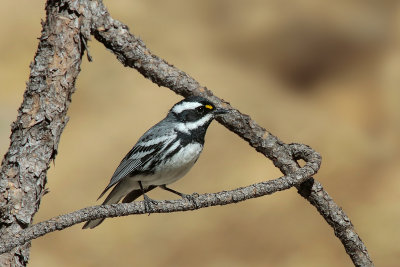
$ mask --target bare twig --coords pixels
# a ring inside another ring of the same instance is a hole
[[[101,1],[78,0],[48,1],[47,8],[48,12],[41,43],[52,34],[45,30],[58,21],[68,20],[76,23],[68,30],[72,33],[64,38],[79,40],[77,28],[85,39],[89,39],[88,29],[101,42],[115,54],[124,65],[134,68],[158,85],[167,87],[182,96],[201,95],[208,98],[220,106],[229,109],[230,113],[218,121],[245,140],[259,152],[263,153],[267,157],[284,173],[284,177],[271,181],[240,189],[216,194],[204,194],[195,199],[201,207],[227,204],[263,194],[269,194],[276,191],[263,191],[256,186],[269,186],[278,181],[286,181],[281,190],[294,186],[298,188],[300,194],[316,207],[319,212],[332,227],[356,266],[373,266],[372,262],[364,245],[354,229],[349,219],[316,180],[309,179],[300,184],[292,181],[302,182],[315,173],[319,167],[319,155],[309,147],[299,144],[287,145],[261,127],[248,116],[231,107],[229,103],[213,95],[211,91],[201,85],[191,77],[150,52],[142,41],[130,33],[127,26],[111,17]],[[60,216],[48,221],[37,224],[13,235],[2,236],[3,241],[15,240],[15,245],[20,245],[34,238],[55,230],[61,229],[77,223],[92,219],[142,213],[143,209],[142,203],[138,203],[91,207],[69,214]],[[59,131],[52,132],[54,117],[43,121],[55,138],[50,141],[52,145],[50,156],[45,159],[38,175],[34,177],[41,186],[39,191],[43,189],[45,182],[45,175],[50,159],[54,158],[56,149],[61,132],[66,120],[66,112],[76,76],[79,71],[74,71],[69,77],[73,78],[72,87],[68,83],[59,85],[68,91],[67,98],[62,100],[63,107],[62,112],[57,113],[58,118],[65,119]],[[179,200],[170,202],[164,201],[155,207],[155,212],[167,212],[194,208],[193,204]],[[82,51],[80,46],[81,42],[76,42],[76,50],[68,50],[76,60],[74,65],[66,69],[66,73],[79,68]],[[297,158],[304,158],[308,164],[301,169],[296,162]],[[22,106],[16,123],[22,124],[24,110]],[[56,41],[50,45],[50,54],[58,50]],[[20,153],[20,160],[32,159],[32,155]],[[31,101],[35,98],[26,93],[23,103]],[[6,174],[8,169],[3,167],[7,165],[7,154],[2,169],[2,175]],[[38,142],[37,146],[41,149],[48,146],[46,142]],[[44,66],[44,72],[41,77],[47,77],[51,72]],[[13,246],[2,243],[1,248],[5,251]],[[29,136],[30,132],[21,132],[20,139]],[[41,110],[45,112],[53,109],[44,105]],[[37,208],[34,208],[29,217],[28,225]],[[3,180],[10,181],[12,177],[8,176],[1,176]],[[17,151],[22,144],[16,142],[15,146]],[[40,199],[40,193],[32,197]],[[39,80],[40,85],[49,83]],[[8,154],[12,152],[13,142]],[[40,53],[40,43],[37,57]],[[67,33],[68,29],[61,29]],[[19,178],[23,173],[18,173]],[[8,255],[13,255],[15,250]]]

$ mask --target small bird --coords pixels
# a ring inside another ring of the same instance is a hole
[[[206,131],[208,127],[216,115],[228,113],[228,110],[216,107],[212,102],[202,97],[194,96],[185,98],[185,99],[177,103],[171,108],[166,117],[147,131],[137,142],[122,160],[112,176],[108,185],[100,195],[99,199],[110,189],[114,187],[103,203],[103,205],[117,203],[123,198],[122,203],[128,203],[133,201],[143,194],[146,212],[150,210],[151,203],[158,203],[146,195],[147,192],[158,187],[190,200],[190,196],[166,187],[172,183],[183,177],[191,168],[198,159],[203,148]],[[93,228],[99,225],[105,219],[97,219],[86,222],[82,229]]]

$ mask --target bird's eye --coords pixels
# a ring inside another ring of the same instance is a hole
[[[196,108],[196,110],[199,114],[203,114],[204,112],[204,107],[202,106],[200,106]]]

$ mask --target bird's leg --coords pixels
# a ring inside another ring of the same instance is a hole
[[[175,194],[178,195],[183,198],[187,198],[187,196],[191,196],[183,193],[181,193],[179,192],[170,188],[169,188],[164,184],[165,185],[161,185],[160,187],[165,190]]]
[[[165,190],[180,196],[181,197],[188,200],[194,204],[196,208],[198,207],[195,201],[195,197],[194,199],[193,195],[190,195],[179,192],[170,188],[169,188],[164,184],[165,185],[161,185],[160,187]]]
[[[158,201],[152,199],[146,195],[146,191],[144,189],[141,181],[138,181],[139,185],[143,195],[144,199],[145,213],[148,213],[150,216],[150,214],[153,210],[152,205],[151,207],[152,202],[154,204],[158,204]]]

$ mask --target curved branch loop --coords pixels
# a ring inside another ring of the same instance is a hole
[[[60,136],[68,119],[66,114],[74,88],[76,78],[79,73],[84,39],[89,40],[91,34],[114,54],[123,65],[134,68],[144,76],[160,86],[164,86],[183,96],[200,95],[209,99],[217,105],[229,109],[230,113],[218,119],[221,124],[235,133],[268,158],[286,175],[277,179],[234,190],[211,194],[198,195],[193,203],[184,200],[162,201],[154,207],[154,212],[170,212],[188,210],[218,205],[223,205],[269,194],[296,186],[300,195],[307,199],[333,228],[336,236],[340,239],[355,266],[373,266],[365,246],[356,232],[350,220],[318,182],[311,178],[319,169],[321,159],[319,154],[306,145],[298,144],[286,144],[260,126],[247,115],[235,109],[226,101],[220,99],[190,76],[162,59],[151,53],[142,40],[130,33],[127,26],[111,17],[101,0],[47,0],[47,16],[35,61],[31,68],[31,76],[17,120],[14,124],[11,146],[2,163],[1,178],[4,183],[18,179],[25,184],[34,183],[27,195],[30,201],[24,203],[31,204],[25,217],[6,214],[9,223],[15,231],[28,226],[38,206],[31,203],[39,203],[46,180],[46,174],[50,161],[55,157]],[[132,203],[90,207],[31,226],[19,232],[11,238],[9,234],[1,236],[0,251],[4,252],[47,233],[65,228],[84,221],[101,218],[143,213],[144,207],[142,201]],[[29,245],[16,249],[7,256],[11,260],[17,258],[23,259],[16,266],[25,266],[28,258]],[[35,156],[24,151],[43,151],[44,157],[37,170],[31,171]],[[298,159],[305,159],[305,167],[299,168]],[[27,146],[37,139],[34,150]],[[43,105],[53,102],[60,106]],[[61,99],[55,99],[59,94],[62,88]],[[67,63],[60,68],[60,63]]]

